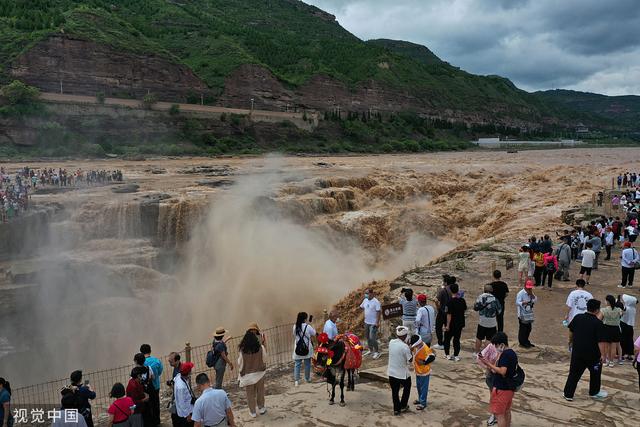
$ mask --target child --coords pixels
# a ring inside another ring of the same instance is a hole
[[[410,344],[414,357],[414,368],[416,376],[416,383],[418,395],[418,399],[414,403],[416,405],[416,410],[424,410],[427,405],[427,398],[429,386],[431,368],[430,364],[435,360],[435,354],[422,340],[418,335],[413,335],[410,340]]]

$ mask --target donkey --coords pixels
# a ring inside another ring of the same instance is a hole
[[[353,361],[354,357],[352,352],[359,352],[359,350],[352,347],[352,345],[344,342],[350,338],[344,336],[338,336],[335,341],[329,341],[322,347],[318,349],[317,362],[323,368],[322,375],[327,379],[327,383],[332,386],[329,404],[333,405],[335,402],[336,385],[340,384],[340,406],[345,406],[344,394],[345,374],[347,375],[347,391],[355,391],[355,374],[356,368]],[[327,364],[331,358],[331,364]]]

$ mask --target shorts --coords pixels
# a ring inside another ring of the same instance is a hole
[[[613,343],[617,343],[621,341],[621,331],[619,326],[604,325],[603,332],[602,334],[604,342]]]
[[[592,271],[592,267],[587,267],[581,266],[579,275],[580,274],[584,274],[585,273],[590,276]]]
[[[494,387],[491,391],[490,402],[490,412],[495,415],[503,415],[511,410],[514,394],[514,390],[499,390]]]
[[[477,329],[476,338],[479,340],[491,340],[496,333],[497,331],[497,327],[493,327],[489,328],[478,325]]]

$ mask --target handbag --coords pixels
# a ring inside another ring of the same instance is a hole
[[[640,261],[635,261],[634,263],[634,267],[632,267],[636,270],[639,270],[640,268]],[[636,258],[636,253],[635,249],[632,248],[632,249],[634,256],[634,261]]]

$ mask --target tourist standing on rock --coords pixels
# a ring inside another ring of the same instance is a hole
[[[622,278],[621,285],[618,287],[625,288],[632,288],[634,279],[636,263],[640,263],[640,256],[637,250],[633,248],[631,242],[625,242],[623,245],[623,249],[621,252],[621,272]]]
[[[179,374],[181,363],[182,365],[180,353],[175,352],[171,352],[168,357],[168,361],[169,365],[173,368],[171,377],[166,383],[171,391],[171,400],[169,406],[169,411],[172,415],[176,413],[175,404],[175,397],[173,393],[174,387],[174,378]]]
[[[422,340],[427,346],[431,347],[433,330],[434,330],[436,316],[434,308],[430,305],[427,304],[427,296],[423,294],[419,294],[417,297],[420,307],[417,313],[415,325],[415,329]]]
[[[546,253],[543,255],[544,271],[543,270],[542,284],[543,290],[546,282],[548,285],[549,290],[551,290],[554,276],[559,269],[558,260],[557,256],[552,253]]]
[[[611,368],[615,366],[616,355],[621,336],[620,327],[620,322],[623,312],[622,308],[618,307],[616,299],[611,295],[607,295],[606,298],[607,305],[601,310],[604,329],[603,330],[604,347],[605,365]],[[621,355],[620,354],[619,364],[623,364]]]
[[[11,411],[11,390],[10,383],[4,378],[0,378],[0,427],[11,427],[9,423],[13,424],[13,417]]]
[[[492,338],[492,343],[496,348],[500,354],[495,364],[489,361],[485,361],[486,366],[493,372],[491,397],[490,398],[490,412],[496,416],[498,427],[507,427],[511,425],[511,410],[515,389],[512,383],[512,379],[516,374],[518,366],[518,360],[517,355],[513,349],[509,348],[507,335],[503,332],[499,332]]]
[[[380,322],[381,308],[381,304],[374,296],[373,289],[370,288],[365,292],[363,301],[360,306],[364,311],[365,335],[367,342],[368,349],[362,354],[365,356],[373,352],[373,358],[376,359],[380,357],[377,335]]]
[[[488,284],[484,286],[484,292],[478,296],[473,307],[473,309],[479,313],[479,318],[476,335],[475,346],[475,351],[474,355],[477,355],[481,349],[483,340],[490,341],[497,331],[497,315],[502,310],[502,306],[494,295],[492,294],[493,290],[492,285]]]
[[[134,355],[134,361],[135,367],[139,367],[144,370],[144,372],[141,378],[141,382],[145,393],[149,398],[145,405],[144,410],[142,413],[143,417],[143,422],[145,427],[151,427],[155,426],[153,412],[151,395],[154,394],[153,385],[153,381],[155,377],[154,371],[149,367],[145,365],[146,360],[143,353],[138,353]]]
[[[330,340],[334,340],[338,333],[338,328],[336,323],[338,319],[338,314],[336,310],[332,310],[329,314],[328,318],[324,325],[323,330],[327,335]]]
[[[446,317],[446,308],[448,303],[451,299],[451,294],[450,285],[456,281],[455,277],[445,274],[443,277],[443,282],[436,296],[436,306],[437,310],[436,321],[436,335],[438,343],[432,347],[435,349],[444,349],[444,327],[447,322]]]
[[[163,366],[161,361],[157,358],[151,355],[151,348],[149,344],[144,344],[140,346],[140,351],[145,357],[144,365],[150,368],[153,372],[153,378],[151,381],[151,387],[148,388],[149,392],[149,403],[152,425],[156,426],[160,424],[160,397],[159,393],[161,376],[163,372]]]
[[[400,297],[398,301],[402,307],[402,318],[403,326],[406,326],[409,330],[409,334],[412,335],[414,334],[415,324],[418,307],[418,301],[414,298],[413,294],[413,290],[409,288],[402,288]]]
[[[562,273],[562,281],[569,281],[570,270],[570,266],[572,258],[572,251],[570,243],[572,239],[569,237],[562,242],[558,248],[556,252],[559,268]]]
[[[528,247],[524,245],[519,249],[518,256],[518,285],[520,286],[526,281],[529,276],[528,271],[529,273],[530,261],[530,255]]]
[[[477,360],[478,365],[485,370],[485,383],[487,384],[491,397],[491,393],[493,388],[493,371],[489,368],[489,364],[495,364],[500,356],[500,352],[496,348],[492,341],[491,343],[484,348],[478,355]],[[487,426],[491,426],[496,425],[497,421],[495,414],[491,413],[490,417],[487,422]],[[495,339],[495,334],[492,340]]]
[[[592,243],[586,242],[584,251],[583,249],[581,253],[582,262],[581,260],[580,278],[584,279],[586,273],[586,284],[589,284],[590,279],[592,270],[593,269],[596,257],[596,253],[592,249]]]
[[[536,287],[542,285],[542,277],[545,269],[544,258],[544,253],[540,251],[535,251],[533,255],[534,269],[533,277],[534,277]]]
[[[246,332],[242,340],[239,345],[238,370],[239,374],[239,385],[246,390],[248,405],[251,417],[256,417],[258,412],[262,415],[266,413],[264,376],[266,372],[266,350],[259,335],[252,328],[257,325],[252,324]]]
[[[611,254],[613,246],[614,246],[615,238],[614,234],[611,227],[606,227],[604,235],[604,241],[605,245],[606,255],[605,261],[607,261],[611,259]]]
[[[507,283],[501,280],[501,271],[496,269],[493,273],[493,277],[494,281],[490,283],[492,289],[492,293],[501,305],[502,310],[498,313],[496,317],[497,323],[497,331],[503,331],[504,327],[505,302],[507,294],[510,292]]]
[[[410,340],[410,344],[413,355],[414,370],[416,377],[416,386],[418,395],[418,399],[414,403],[416,406],[416,410],[424,410],[427,406],[427,400],[430,380],[431,366],[436,357],[434,353],[427,344],[423,342],[419,335],[413,335]]]
[[[634,350],[634,331],[636,312],[636,308],[638,303],[638,299],[630,295],[624,294],[618,297],[619,301],[624,305],[624,312],[622,316],[620,325],[621,327],[621,351],[623,357],[630,361],[633,360]]]
[[[403,412],[409,411],[408,401],[409,403],[411,384],[411,374],[409,370],[413,356],[410,348],[406,341],[409,330],[404,326],[398,326],[396,329],[396,338],[391,340],[389,344],[388,374],[392,395],[394,415],[399,415]],[[400,398],[400,389],[402,388],[402,395]]]
[[[450,289],[452,296],[446,307],[447,322],[445,326],[444,349],[447,360],[460,361],[459,352],[460,354],[460,338],[465,325],[465,314],[467,307],[465,299],[458,295],[459,287],[457,283],[450,284]],[[450,348],[452,338],[453,342],[454,352],[453,356],[450,355]]]
[[[173,427],[191,427],[193,423],[192,419],[193,405],[195,401],[195,397],[191,385],[191,372],[194,366],[194,364],[190,362],[185,362],[181,364],[180,373],[174,379],[174,392],[176,407],[176,413],[172,415],[172,421]]]
[[[598,261],[602,246],[602,241],[598,234],[596,229],[589,237],[586,242],[587,247],[590,247],[587,245],[591,244],[591,250],[595,253],[595,257],[593,261],[593,266],[591,267],[595,270],[599,269],[598,268]],[[588,279],[587,282],[588,284]]]
[[[293,327],[294,343],[293,359],[295,363],[294,366],[294,382],[295,386],[299,386],[301,366],[304,362],[304,372],[306,383],[311,383],[311,359],[313,355],[313,346],[311,338],[316,335],[315,329],[309,324],[307,324],[308,315],[304,312],[298,313],[296,322]]]
[[[229,358],[227,346],[224,338],[226,331],[224,327],[217,327],[214,333],[214,339],[212,344],[213,358],[213,367],[216,375],[215,382],[215,389],[222,389],[223,380],[227,364],[232,372],[234,368],[233,364]]]
[[[83,384],[82,380],[83,374],[81,370],[77,370],[72,372],[70,376],[71,388],[75,388],[75,392],[78,399],[78,408],[79,412],[84,418],[88,427],[94,427],[90,400],[94,400],[96,398],[96,394],[89,383]]]
[[[126,395],[132,399],[135,405],[134,415],[130,417],[131,424],[137,427],[144,425],[144,420],[148,418],[147,414],[149,397],[145,390],[143,383],[143,375],[146,375],[148,368],[137,366],[132,369],[130,376],[131,376],[126,388]],[[180,426],[174,423],[174,427],[178,427]]]
[[[529,279],[525,284],[524,289],[519,291],[516,297],[516,301],[517,315],[519,323],[518,339],[520,347],[527,348],[534,347],[529,338],[532,330],[532,325],[534,321],[534,306],[537,301],[537,297],[533,293],[534,283]]]
[[[109,417],[108,419],[107,426],[109,427],[122,425],[122,427],[129,426],[134,427],[131,418],[134,414],[135,404],[131,397],[126,396],[124,385],[120,383],[115,383],[112,388],[109,396],[115,400],[108,408],[107,413]]]
[[[590,371],[589,396],[595,399],[605,399],[609,394],[601,388],[601,381],[602,365],[605,356],[604,347],[603,324],[598,317],[600,313],[600,301],[591,298],[587,303],[587,312],[576,315],[568,326],[572,334],[572,348],[569,374],[564,389],[564,399],[572,402],[579,381],[586,369]]]
[[[192,420],[194,423],[194,427],[207,427],[224,425],[235,426],[234,416],[231,407],[231,403],[225,391],[212,388],[208,377],[205,373],[201,373],[196,376],[196,385],[201,394],[195,402],[192,415]]]

